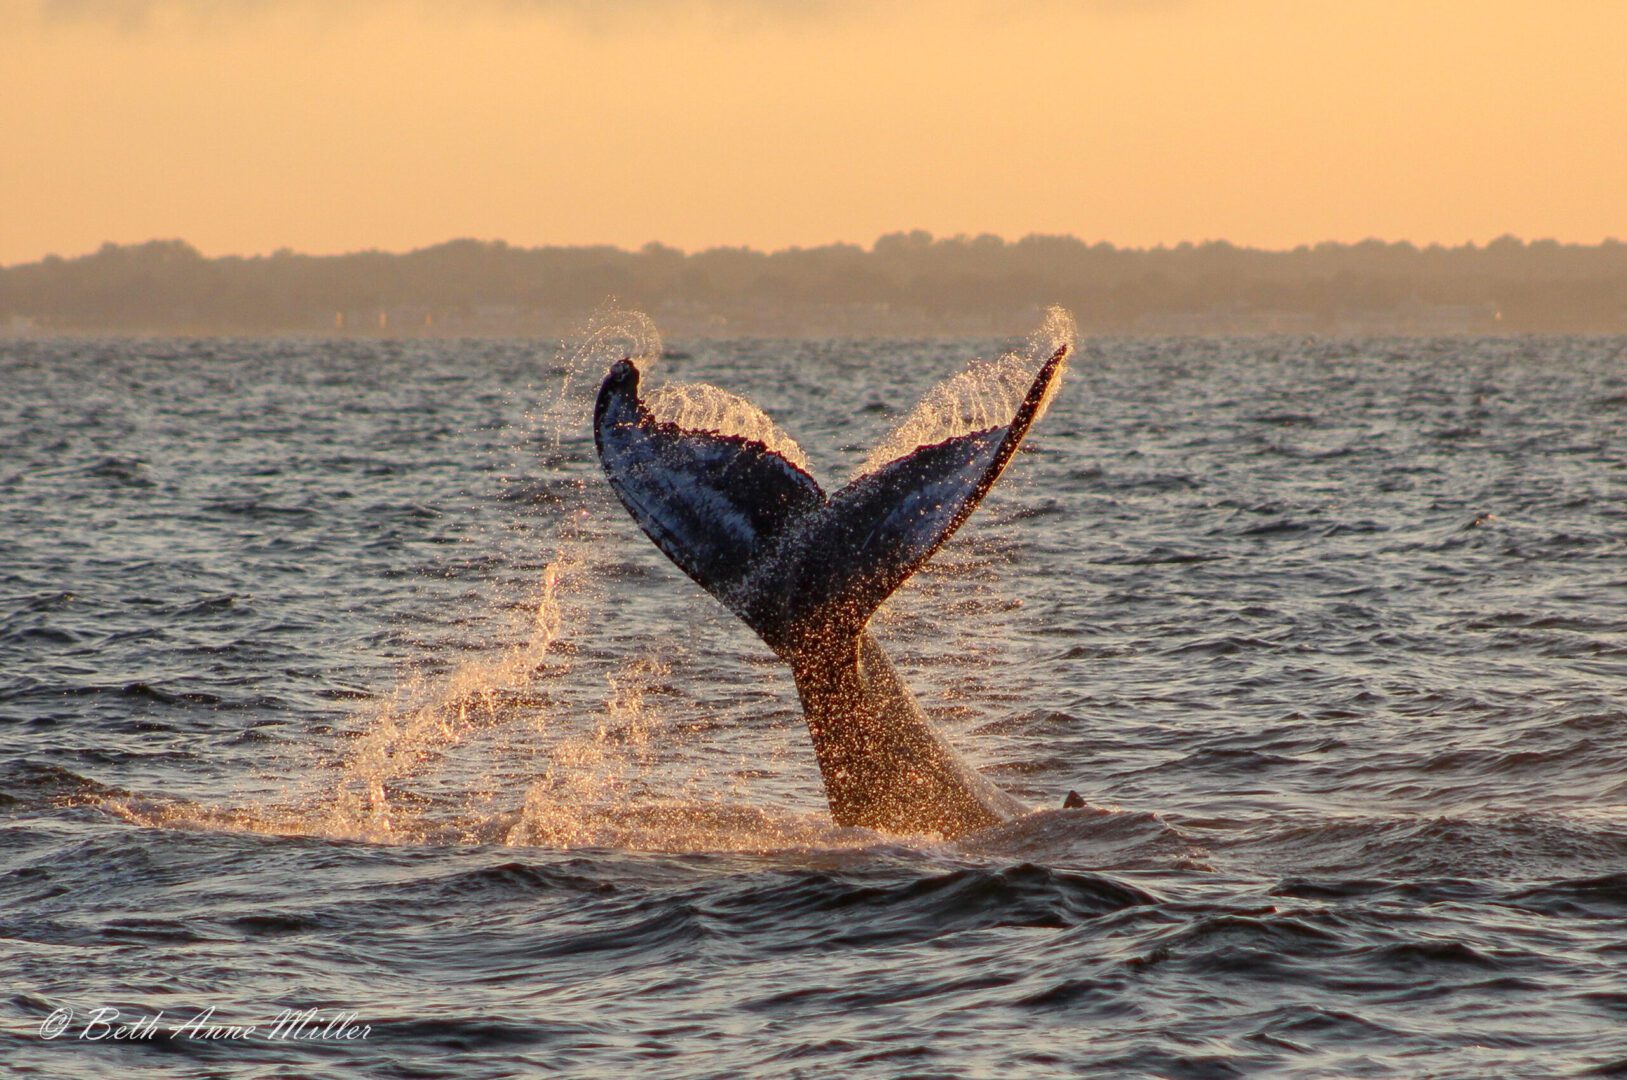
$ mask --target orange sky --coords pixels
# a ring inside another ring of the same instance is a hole
[[[1627,237],[1627,4],[1619,0],[1073,0],[799,0],[0,0],[0,264],[158,237],[186,238],[208,254],[410,248],[464,235],[523,244],[813,245],[920,227],[937,234],[1048,232],[1138,246],[1213,238],[1272,248],[1325,240],[1485,241],[1503,233],[1585,242]]]

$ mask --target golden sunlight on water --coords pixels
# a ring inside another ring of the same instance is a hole
[[[936,726],[988,776],[1037,806],[1077,788],[1087,807],[1044,810],[953,842],[833,828],[785,666],[649,543],[606,492],[585,408],[605,366],[627,354],[655,364],[660,340],[640,320],[603,320],[595,347],[537,357],[531,343],[69,339],[7,344],[0,422],[10,453],[0,473],[0,705],[8,735],[0,766],[0,1062],[39,1075],[126,1075],[146,1048],[53,1036],[55,1019],[113,1005],[137,1017],[255,1023],[291,1007],[352,1010],[374,1034],[352,1043],[166,1041],[171,1071],[345,1077],[417,1070],[472,1080],[535,1073],[933,1075],[1605,1075],[1627,1064],[1618,926],[1627,903],[1623,678],[1624,340],[1609,338],[1091,340],[1087,395],[1070,391],[986,505],[873,627]],[[955,359],[1031,350],[1010,340],[689,342],[677,370],[769,403],[815,459],[849,463]]]

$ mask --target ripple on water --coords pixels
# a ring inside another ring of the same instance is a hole
[[[163,1062],[188,1075],[859,1075],[1613,1075],[1627,1060],[1620,923],[1627,913],[1623,586],[1620,341],[1090,341],[1025,453],[970,524],[884,611],[877,630],[945,734],[995,777],[1047,808],[1076,788],[1087,807],[1045,811],[955,843],[833,828],[790,681],[779,663],[657,554],[605,497],[586,423],[593,358],[517,342],[5,341],[0,478],[0,815],[0,1060],[21,1073],[119,1076],[154,1063],[156,1049],[43,1042],[38,1027],[60,1005],[180,1017],[212,1004],[244,1023],[290,1008],[354,1009],[374,1034],[347,1044],[166,1042]],[[686,342],[674,370],[761,403],[825,477],[851,470],[962,356],[999,354],[1010,342]],[[598,339],[649,354],[649,328],[604,325]]]

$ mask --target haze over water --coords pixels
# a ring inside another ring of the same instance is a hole
[[[4,1062],[22,1075],[501,1075],[533,1070],[652,1075],[1570,1075],[1626,1068],[1627,830],[1625,340],[1086,341],[1051,409],[986,505],[877,620],[890,655],[952,742],[1000,783],[1045,808],[1077,788],[1089,809],[1042,814],[953,844],[832,828],[788,674],[750,634],[659,555],[606,494],[576,393],[560,408],[556,351],[528,342],[69,340],[5,343],[0,353],[0,539],[0,924]],[[1010,342],[678,342],[651,375],[714,383],[758,403],[797,440],[826,486],[844,476],[933,382]],[[355,1012],[371,1033],[353,1041],[42,1040],[48,1014],[109,1007],[178,1024],[212,1005],[230,1023],[264,1023],[286,1007]]]

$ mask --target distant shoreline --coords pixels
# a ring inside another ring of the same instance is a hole
[[[884,235],[869,249],[847,244],[765,253],[727,247],[688,254],[652,243],[634,253],[610,247],[516,248],[501,242],[458,240],[402,254],[204,256],[182,240],[161,240],[0,268],[0,337],[94,334],[428,338],[568,338],[595,312],[613,303],[646,311],[670,339],[743,338],[1005,337],[1026,332],[1049,303],[1069,307],[1087,332],[1117,337],[1217,336],[1420,337],[1537,334],[1627,334],[1627,245],[1614,239],[1590,246],[1504,237],[1483,246],[1423,247],[1372,240],[1268,252],[1220,242],[1131,250],[1060,236],[940,238],[919,231]]]

